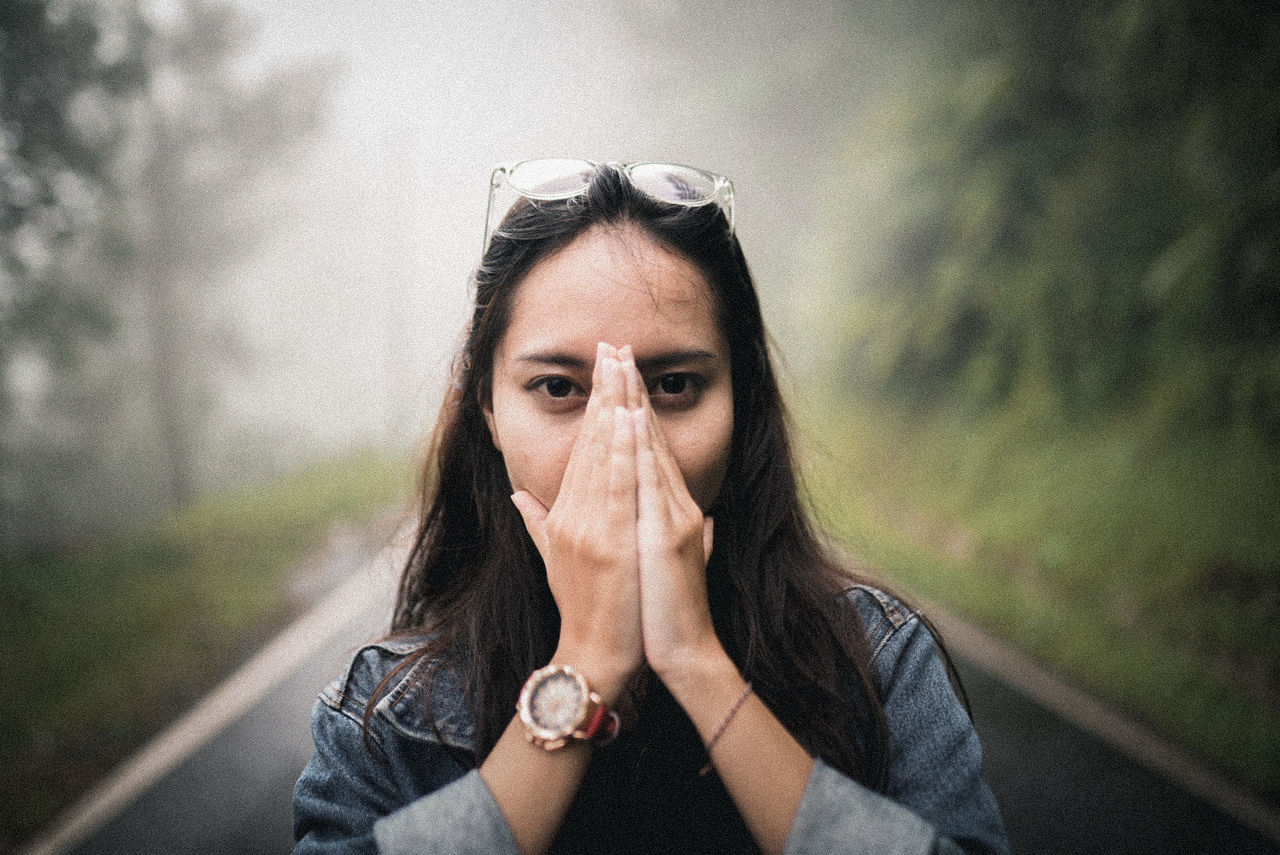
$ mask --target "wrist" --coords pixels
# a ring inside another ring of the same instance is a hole
[[[677,700],[681,701],[692,693],[719,683],[735,683],[741,680],[737,667],[717,639],[713,635],[706,643],[659,665],[651,663],[655,673]]]
[[[592,649],[562,642],[557,648],[549,663],[568,665],[585,677],[592,690],[596,692],[606,703],[612,706],[617,704],[636,669],[620,658],[603,655]]]

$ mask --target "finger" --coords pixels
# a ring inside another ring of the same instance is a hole
[[[636,450],[635,434],[629,413],[625,407],[618,406],[613,410],[613,440],[610,452],[608,517],[617,534],[627,531],[634,531],[637,513]]]
[[[594,426],[580,452],[584,459],[584,469],[591,484],[608,483],[600,479],[607,479],[607,472],[610,464],[609,455],[613,440],[614,406],[608,402],[612,396],[601,389],[600,404],[593,417]],[[603,370],[606,378],[613,369],[610,364],[606,364]],[[606,358],[606,363],[612,363],[612,358]],[[604,385],[608,385],[607,378]]]
[[[643,441],[647,444],[648,452],[653,458],[654,466],[658,465],[657,456],[659,452],[659,444],[662,440],[656,418],[647,389],[637,370],[635,381],[636,387],[634,391],[639,403],[635,416],[637,437],[644,437]],[[657,479],[653,482],[656,487],[661,487],[665,476],[660,467],[654,471]]]
[[[621,371],[621,357],[619,349],[607,344],[608,349],[605,356],[601,379],[602,387],[600,391],[602,396],[601,405],[610,409],[625,404],[625,389]]]
[[[634,355],[630,345],[626,345],[618,350],[620,362],[623,373],[625,406],[632,411],[642,406],[641,395],[643,388],[643,382],[634,361]]]
[[[545,558],[547,508],[530,492],[522,490],[513,494],[511,498],[522,517],[527,531],[541,554]]]
[[[662,486],[662,477],[655,455],[650,427],[644,410],[632,410],[631,417],[635,438],[635,449],[638,518],[646,524],[657,520],[657,516],[666,506],[666,502],[661,500]]]
[[[600,341],[595,347],[595,364],[591,370],[591,392],[586,400],[586,406],[582,414],[582,420],[561,478],[561,493],[572,493],[580,483],[589,477],[593,458],[589,448],[594,441],[599,428],[600,396],[594,392],[600,388],[600,379],[603,375],[605,358],[608,354],[608,345]]]
[[[660,461],[665,459],[674,462],[674,458],[670,451],[665,434],[651,405],[647,407],[650,429],[653,435],[654,450]]]
[[[597,356],[593,369],[592,387],[575,442],[561,480],[560,494],[574,495],[602,475],[604,460],[612,430],[612,418],[611,409],[605,405],[604,378],[610,369],[608,363],[612,361],[612,347],[603,341],[597,345]]]
[[[683,498],[689,495],[683,474],[668,447],[665,435],[648,398],[645,393],[643,411],[645,415],[646,429],[657,469],[657,484],[660,491],[675,505]]]
[[[600,393],[604,385],[604,378],[607,368],[607,364],[614,354],[611,346],[604,342],[598,342],[596,356],[592,371],[591,386],[588,396],[586,414],[592,416],[604,405],[603,399]],[[584,427],[588,424],[584,421]]]

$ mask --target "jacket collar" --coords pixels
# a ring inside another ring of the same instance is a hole
[[[374,708],[374,716],[382,719],[392,728],[408,738],[439,743],[470,752],[475,751],[475,724],[473,715],[467,704],[459,671],[436,661],[419,661],[400,675],[391,689],[383,695]],[[421,649],[426,639],[380,641],[376,646],[398,660]]]

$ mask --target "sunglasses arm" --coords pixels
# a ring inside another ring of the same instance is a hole
[[[487,250],[493,228],[491,219],[496,192],[508,170],[507,165],[499,165],[492,170],[485,219],[485,230],[481,253],[481,258]]]

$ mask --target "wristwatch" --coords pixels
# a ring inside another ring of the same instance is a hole
[[[609,744],[616,736],[620,727],[619,714],[606,705],[601,697],[591,689],[584,677],[568,665],[552,664],[533,672],[524,685],[517,706],[520,718],[526,728],[526,736],[530,742],[548,751],[560,749],[571,740],[590,741],[598,745]]]

